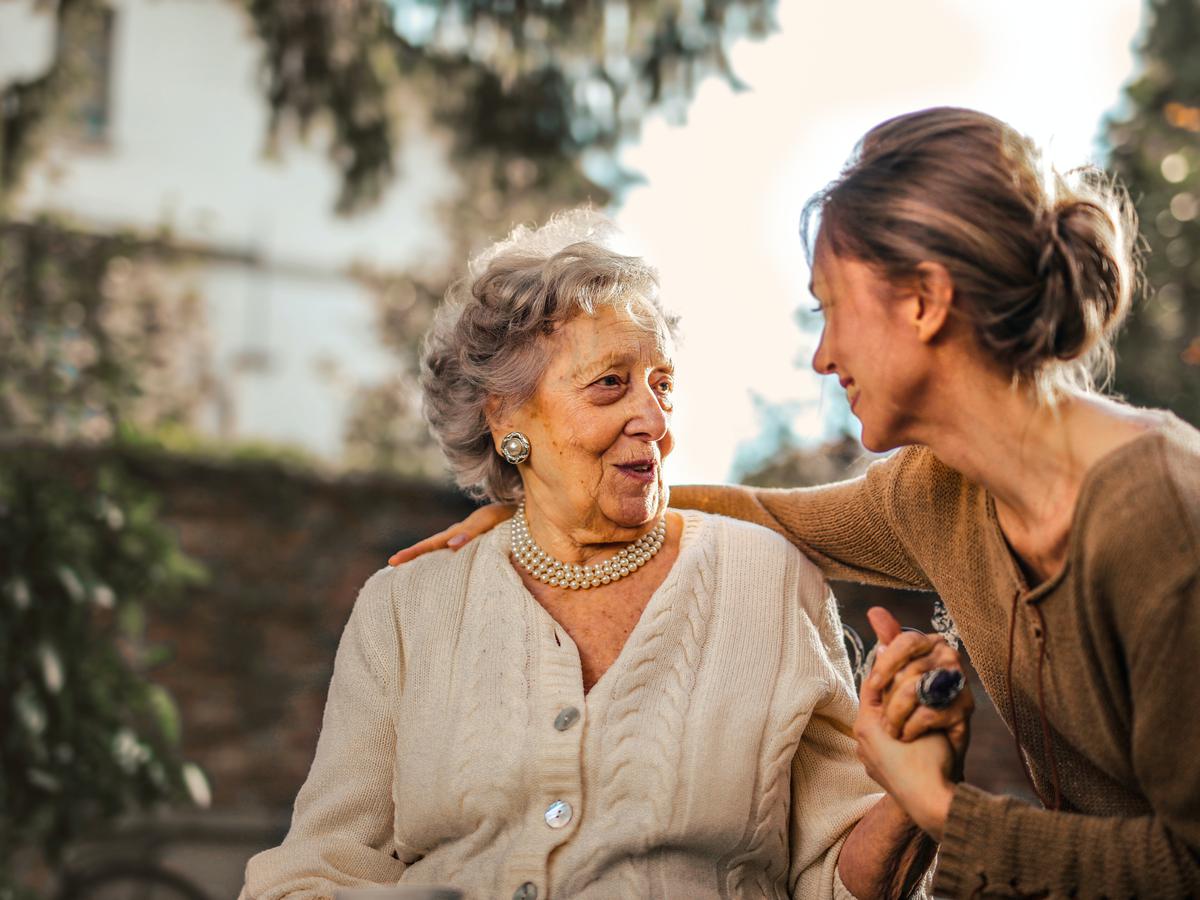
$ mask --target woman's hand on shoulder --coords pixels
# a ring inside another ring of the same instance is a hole
[[[485,533],[508,519],[514,514],[516,507],[512,505],[494,503],[479,508],[464,520],[454,524],[439,532],[411,546],[398,551],[389,558],[389,565],[396,566],[433,551],[448,548],[456,550],[474,538]]]

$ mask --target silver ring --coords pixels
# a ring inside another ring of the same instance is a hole
[[[932,709],[939,710],[949,707],[962,692],[966,684],[966,678],[960,670],[940,667],[930,670],[922,675],[917,682],[916,689],[917,703]]]

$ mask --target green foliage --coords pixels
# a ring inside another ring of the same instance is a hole
[[[77,232],[46,218],[29,224],[0,221],[0,433],[59,440],[109,438],[121,422],[148,424],[185,420],[206,387],[199,298],[179,294],[171,284],[165,260],[173,254],[163,244],[126,233],[95,235]]]
[[[351,468],[390,472],[411,477],[442,478],[445,474],[444,460],[424,421],[420,407],[421,393],[418,384],[420,339],[432,323],[434,312],[444,291],[441,287],[403,276],[361,268],[355,274],[359,283],[369,290],[374,300],[376,319],[376,333],[394,360],[395,370],[378,383],[359,386],[350,402],[344,435],[344,458]]]
[[[195,298],[174,298],[164,262],[174,255],[163,243],[126,234],[91,236],[46,220],[31,223],[0,222],[0,435],[6,439],[0,458],[0,711],[5,727],[0,742],[0,896],[14,889],[14,853],[53,861],[72,838],[133,808],[184,799],[186,786],[205,794],[200,770],[182,764],[175,753],[182,725],[169,695],[144,677],[166,650],[145,645],[143,634],[149,608],[169,599],[198,574],[157,519],[154,498],[117,464],[73,470],[47,446],[136,434],[135,423],[161,426],[184,418],[192,395],[182,387],[189,354],[198,351]]]
[[[18,183],[29,162],[39,154],[56,119],[69,109],[78,92],[86,89],[83,78],[88,69],[86,50],[89,34],[104,27],[102,0],[58,0],[55,11],[58,39],[56,56],[48,70],[33,78],[15,81],[0,88],[0,211]]]
[[[331,123],[330,156],[343,174],[343,188],[336,207],[348,212],[379,196],[393,175],[396,146],[396,112],[392,107],[392,93],[399,81],[395,39],[386,5],[360,0],[333,3],[287,0],[244,0],[265,48],[264,69],[266,95],[272,111],[271,134],[276,139],[291,126],[306,135],[315,122]]]
[[[72,838],[131,809],[205,794],[201,775],[178,758],[179,716],[167,692],[145,679],[149,665],[163,654],[146,643],[144,632],[148,609],[177,597],[183,587],[201,577],[157,519],[154,498],[116,462],[74,469],[36,445],[8,447],[0,458],[0,680],[0,719],[6,723],[0,743],[0,885],[4,885],[15,852],[33,848],[53,862]]]
[[[1200,6],[1193,0],[1149,0],[1147,27],[1140,50],[1142,74],[1125,89],[1125,111],[1106,122],[1106,137],[1111,148],[1110,165],[1125,180],[1136,203],[1142,232],[1150,251],[1146,264],[1147,293],[1119,342],[1116,389],[1136,404],[1169,408],[1192,423],[1200,426],[1200,52]]]
[[[588,181],[577,168],[584,152],[606,152],[612,172],[612,153],[623,139],[635,137],[646,114],[655,108],[680,116],[701,78],[716,73],[738,86],[725,52],[729,43],[742,36],[761,37],[773,29],[774,0],[665,0],[661,2],[567,0],[430,2],[426,0],[348,0],[338,3],[286,0],[244,0],[266,48],[265,71],[274,134],[290,122],[303,134],[318,120],[332,124],[331,155],[344,177],[338,208],[348,212],[375,201],[393,174],[396,141],[406,85],[436,98],[435,116],[455,136],[459,157],[493,159],[495,181],[502,183],[507,162],[527,159],[554,180]]]

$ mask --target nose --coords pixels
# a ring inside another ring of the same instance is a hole
[[[664,407],[663,399],[651,384],[643,384],[630,393],[629,401],[631,405],[630,417],[625,428],[625,434],[650,442],[658,442],[668,434],[670,422],[670,411]]]
[[[826,335],[827,330],[823,328],[811,364],[815,372],[820,375],[833,374],[837,369],[831,354]]]

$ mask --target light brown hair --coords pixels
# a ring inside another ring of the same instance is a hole
[[[839,177],[807,202],[801,223],[811,260],[818,238],[839,256],[849,256],[871,264],[895,284],[913,280],[921,262],[938,262],[949,270],[955,289],[954,310],[969,319],[979,345],[1017,380],[1033,384],[1043,398],[1051,399],[1066,385],[1090,388],[1096,375],[1111,375],[1113,338],[1128,311],[1138,276],[1135,218],[1125,190],[1101,170],[1088,166],[1063,174],[1044,167],[1036,144],[1000,120],[973,110],[940,107],[911,113],[882,122],[864,136]]]

